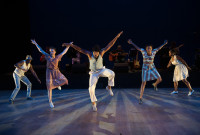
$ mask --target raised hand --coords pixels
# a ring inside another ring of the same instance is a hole
[[[131,39],[127,39],[129,40],[127,41],[130,45],[131,44],[133,43]]]
[[[38,43],[34,40],[36,39],[31,39],[31,43],[36,45]]]
[[[164,44],[168,44],[168,40],[164,40]]]
[[[120,37],[123,32],[122,30],[120,33],[118,33],[117,37]]]
[[[72,43],[74,42],[69,42],[71,43],[64,43],[62,44],[63,48],[64,46],[68,47],[74,44]]]

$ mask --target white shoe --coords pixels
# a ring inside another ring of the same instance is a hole
[[[93,106],[92,104],[93,111],[96,112],[97,110],[96,104],[94,104]]]
[[[49,104],[51,108],[54,108],[54,106],[53,102],[50,102]]]
[[[61,86],[58,86],[58,90],[61,90]]]
[[[110,95],[113,96],[114,95],[111,88],[110,90],[107,85],[106,90],[108,90]]]
[[[188,96],[191,96],[193,94],[194,90],[190,91],[189,90]]]
[[[172,92],[170,93],[172,94],[178,94],[178,91],[174,91]]]

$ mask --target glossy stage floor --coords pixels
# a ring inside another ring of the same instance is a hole
[[[188,89],[181,88],[178,95],[170,95],[171,88],[160,88],[158,92],[150,88],[146,88],[144,96],[144,101],[142,105],[138,105],[139,89],[114,89],[113,91],[115,95],[113,97],[109,96],[105,89],[97,89],[96,93],[98,100],[98,105],[97,103],[98,111],[93,113],[91,106],[88,90],[87,89],[55,90],[53,92],[53,99],[55,107],[54,109],[50,109],[48,102],[47,94],[46,90],[32,90],[32,94],[33,100],[29,101],[26,100],[26,90],[21,90],[18,94],[14,104],[9,104],[8,99],[12,91],[0,91],[0,134],[3,135],[200,135],[200,93],[197,87],[195,93],[191,97],[187,97]]]

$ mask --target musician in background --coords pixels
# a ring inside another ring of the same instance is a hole
[[[80,64],[80,60],[81,56],[79,52],[75,50],[75,55],[76,56],[72,57],[72,64]]]
[[[112,61],[113,61],[117,63],[125,63],[125,59],[128,54],[129,53],[127,53],[123,50],[121,45],[118,45],[116,50],[115,50],[111,52],[110,51],[109,60]]]

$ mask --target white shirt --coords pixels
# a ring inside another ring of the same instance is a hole
[[[30,67],[30,62],[27,66],[25,59],[24,61],[24,63],[20,68],[20,69],[16,67],[14,71],[14,73],[15,73],[20,77],[24,76],[24,73],[28,71]],[[22,71],[22,69],[23,69],[23,70]],[[25,70],[25,71],[24,72],[24,70]]]

